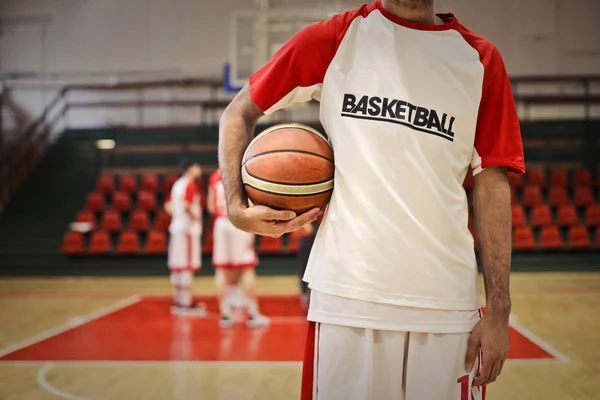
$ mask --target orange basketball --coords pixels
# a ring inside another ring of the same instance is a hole
[[[280,210],[290,210],[300,214],[316,207],[323,209],[329,202],[333,188],[334,168],[334,161],[332,147],[325,136],[309,126],[295,123],[286,123],[273,126],[265,130],[255,137],[246,150],[243,158],[242,171],[242,180],[247,194],[252,203]]]

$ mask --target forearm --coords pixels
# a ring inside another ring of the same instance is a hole
[[[243,155],[247,146],[254,136],[254,132],[258,116],[245,116],[235,101],[226,109],[221,118],[219,135],[218,158],[227,204],[228,210],[231,216],[234,211],[248,206],[248,200],[242,185],[241,174],[241,167]]]
[[[510,288],[510,271],[512,246],[511,239],[511,205],[510,188],[505,172],[498,168],[481,172],[486,175],[476,179],[474,198],[475,226],[480,249],[481,259],[483,267],[484,283],[486,295],[486,313],[503,318],[508,318],[511,309]]]

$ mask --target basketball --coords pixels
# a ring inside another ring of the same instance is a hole
[[[242,168],[242,179],[247,195],[253,204],[266,206],[279,210],[290,210],[300,214],[317,207],[322,209],[329,203],[334,185],[334,161],[332,147],[325,135],[306,125],[294,123],[284,123],[267,128],[252,140],[244,154]]]

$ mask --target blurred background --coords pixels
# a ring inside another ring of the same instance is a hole
[[[275,321],[267,330],[220,332],[215,321],[181,321],[168,315],[169,287],[166,256],[168,217],[161,207],[180,171],[177,166],[182,156],[200,161],[203,167],[202,192],[217,163],[218,120],[224,108],[250,75],[302,27],[363,3],[356,0],[33,0],[0,0],[0,276],[0,399],[110,399],[133,398],[281,399],[298,398],[304,321],[300,304],[296,252],[299,238],[292,234],[279,239],[257,238],[259,286],[263,308]],[[511,79],[522,128],[528,174],[511,177],[514,239],[512,347],[510,360],[499,382],[489,389],[489,399],[600,399],[600,351],[596,343],[600,300],[600,0],[436,0],[437,10],[453,12],[462,24],[491,40],[501,51]],[[206,302],[214,301],[211,277],[212,221],[206,216],[202,244],[204,261],[196,291]],[[275,122],[298,121],[320,128],[317,103],[307,103],[262,119],[258,131]],[[464,182],[469,198],[473,183],[469,178]]]

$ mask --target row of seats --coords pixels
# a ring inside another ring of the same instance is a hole
[[[586,226],[574,226],[569,228],[565,239],[559,227],[553,226],[542,227],[539,234],[539,239],[537,242],[532,227],[526,226],[515,228],[513,235],[513,248],[516,250],[532,250],[536,249],[551,250],[568,249],[579,250],[592,249],[600,247],[600,227],[597,228],[594,235]]]
[[[87,246],[84,234],[77,232],[68,232],[64,235],[61,253],[65,255],[80,255],[86,253],[92,255],[104,255],[114,253],[124,255],[137,255],[141,254],[154,255],[166,255],[168,238],[166,232],[153,230],[149,232],[143,245],[139,233],[134,231],[122,231],[119,235],[114,246],[110,232],[99,230],[91,233]],[[555,226],[541,227],[538,241],[531,227],[527,226],[516,227],[513,233],[513,249],[518,250],[532,250],[537,249],[548,250],[569,249],[578,250],[591,249],[600,247],[600,226],[594,233],[584,226],[572,226],[568,230],[565,238],[559,227]],[[286,247],[282,238],[260,237],[257,250],[261,254],[274,254],[288,252],[294,253],[297,249],[298,235],[291,233]],[[212,235],[207,234],[203,242],[203,254],[209,254],[212,250]]]
[[[590,205],[596,203],[596,197],[592,188],[583,186],[575,187],[572,191],[560,186],[551,186],[546,190],[542,190],[541,186],[525,186],[522,190],[520,198],[513,189],[512,194],[512,203],[530,207],[540,205],[547,203],[552,206],[560,206],[570,204],[581,207]],[[131,194],[124,191],[116,191],[111,193],[110,206],[106,200],[107,196],[102,192],[98,191],[94,191],[87,196],[85,208],[90,211],[97,212],[101,212],[109,206],[113,210],[124,212],[131,210],[134,205]],[[136,194],[136,198],[135,207],[147,211],[154,211],[158,206],[158,202],[156,193],[143,190]],[[207,196],[201,196],[205,200]],[[543,192],[547,193],[546,197]]]
[[[86,245],[86,234],[72,231],[65,233],[61,250],[62,254],[71,256],[84,254],[97,255],[105,255],[113,253],[124,255],[137,255],[141,254],[152,255],[163,255],[167,253],[168,236],[166,232],[154,230],[148,232],[144,241],[138,232],[129,230],[123,231],[118,235],[115,246],[111,233],[105,230],[98,230],[91,233]],[[287,236],[287,245],[282,238],[264,237],[259,237],[257,251],[261,254],[273,254],[285,252],[296,252],[299,238],[298,234],[292,233]],[[202,250],[204,254],[210,254],[212,250],[212,233],[204,236]]]
[[[581,169],[569,170],[565,168],[555,167],[549,171],[539,168],[530,168],[525,175],[508,174],[508,178],[510,183],[513,188],[520,188],[527,185],[544,187],[551,186],[572,187],[583,186],[590,187],[594,186],[600,189],[600,170],[593,176],[590,170],[586,169]],[[472,189],[474,184],[474,179],[472,174],[468,173],[465,179],[464,185],[466,189]]]
[[[555,213],[548,204],[542,204],[532,207],[528,218],[524,207],[518,204],[512,204],[512,222],[514,227],[529,225],[536,227],[552,225],[556,224],[560,226],[573,226],[582,223],[589,226],[595,226],[600,225],[600,204],[592,204],[585,208],[582,220],[576,207],[572,204],[566,204],[556,208]],[[127,229],[135,231],[146,231],[152,228],[163,232],[168,228],[171,218],[164,210],[158,210],[153,222],[147,209],[140,208],[132,211],[129,215]],[[108,209],[97,219],[95,212],[88,210],[80,211],[76,217],[76,221],[90,223],[110,232],[120,231],[124,227],[122,213],[113,209]]]
[[[528,207],[534,206],[546,203],[555,206],[559,206],[567,204],[573,204],[577,206],[586,206],[595,203],[596,197],[592,188],[585,186],[578,186],[570,190],[560,186],[552,186],[545,190],[540,186],[535,186],[527,185],[521,191],[520,199],[517,192],[513,187],[512,194],[512,204],[518,203]]]
[[[543,204],[532,207],[528,219],[524,209],[521,205],[513,204],[512,209],[512,223],[514,227],[529,225],[536,227],[555,225],[564,226],[574,226],[582,223],[588,226],[600,226],[600,204],[593,204],[588,206],[585,210],[582,221],[576,207],[572,204],[566,204],[556,208],[555,214],[549,205]]]

